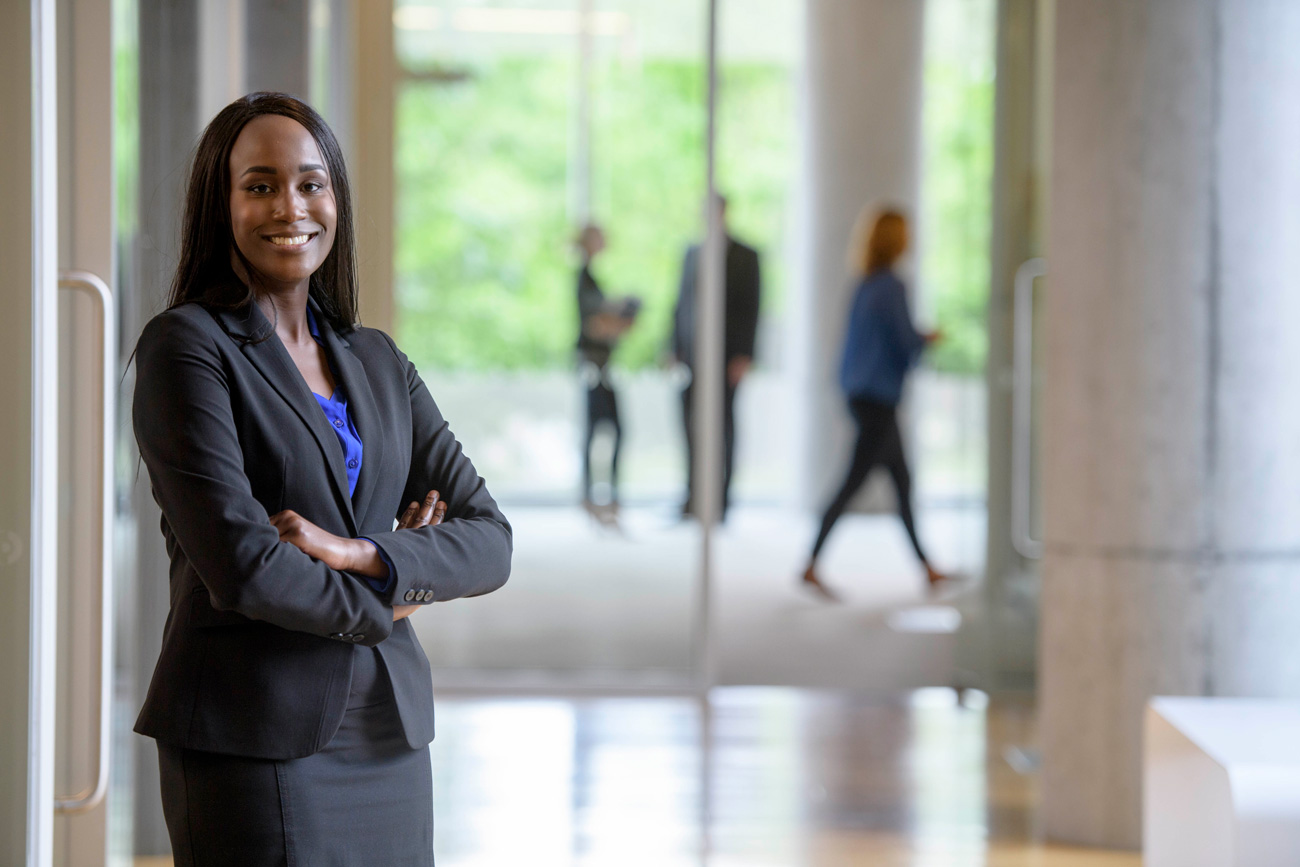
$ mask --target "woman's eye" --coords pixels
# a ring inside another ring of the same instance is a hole
[[[252,185],[247,188],[248,191],[254,193],[265,193],[270,191],[270,187],[266,184],[261,183]]]
[[[321,183],[312,181],[304,184],[303,187],[304,191],[309,192],[318,192],[324,189],[324,185]]]

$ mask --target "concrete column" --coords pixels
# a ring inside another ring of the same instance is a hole
[[[808,360],[799,375],[807,401],[802,417],[808,419],[804,453],[806,487],[800,493],[805,507],[820,508],[829,499],[847,466],[853,433],[838,386],[838,368],[851,292],[845,254],[854,223],[863,205],[882,199],[902,206],[915,217],[918,205],[924,0],[810,0],[807,5],[805,106],[804,219],[808,234],[801,241],[805,285],[792,318],[798,331],[795,357]]]
[[[1046,552],[1041,637],[1041,696],[1046,830],[1055,839],[1133,848],[1140,844],[1141,712],[1153,693],[1300,697],[1300,580],[1300,408],[1292,379],[1300,364],[1300,342],[1291,334],[1300,312],[1294,281],[1300,270],[1300,119],[1290,97],[1300,86],[1300,6],[1280,0],[1058,0],[1044,419]]]
[[[394,0],[371,0],[354,6],[350,27],[353,34],[352,56],[354,61],[352,96],[349,165],[353,188],[358,249],[359,305],[362,324],[392,333],[395,322],[395,284],[394,269],[396,218],[395,203],[395,133],[397,66],[392,19]]]
[[[138,195],[139,226],[133,253],[134,271],[120,285],[121,334],[124,345],[133,347],[144,324],[163,308],[179,254],[179,230],[189,157],[209,116],[202,115],[201,97],[205,90],[199,55],[213,56],[212,49],[200,50],[201,18],[198,6],[159,0],[139,0],[140,89],[139,141],[140,189],[121,191],[121,195]],[[135,581],[133,623],[120,622],[119,629],[135,634],[135,695],[142,701],[158,656],[168,605],[168,561],[159,529],[159,511],[152,497],[146,472],[132,477],[131,516],[122,516],[136,536],[134,575],[124,574],[122,581]],[[135,736],[135,776],[134,841],[137,855],[166,855],[171,849],[161,809],[156,746],[151,739]],[[131,396],[134,390],[134,364],[127,371],[118,436],[129,445],[134,458],[135,439],[130,424]]]
[[[309,64],[310,0],[258,0],[249,4],[244,12],[246,64],[246,86],[249,91],[280,91],[305,100],[310,96]]]

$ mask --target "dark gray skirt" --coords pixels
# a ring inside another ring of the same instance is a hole
[[[376,650],[358,645],[348,706],[338,733],[322,751],[303,758],[277,761],[216,754],[159,744],[162,799],[176,867],[370,867],[432,867],[433,812],[430,756],[427,748],[412,750],[407,744],[386,672]]]

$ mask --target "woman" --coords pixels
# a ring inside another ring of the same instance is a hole
[[[337,141],[316,111],[290,96],[257,92],[228,105],[209,124],[198,145],[188,186],[180,258],[167,310],[147,324],[138,342],[134,427],[161,517],[169,557],[171,606],[158,662],[135,731],[158,740],[163,805],[177,865],[432,865],[432,812],[428,745],[434,734],[430,667],[407,618],[425,604],[490,592],[506,582],[512,549],[512,530],[453,436],[413,366],[384,333],[358,326],[353,222],[347,176]]]
[[[640,303],[631,297],[612,303],[607,300],[591,270],[593,261],[606,247],[605,235],[599,225],[589,224],[580,231],[576,241],[582,260],[577,281],[577,296],[579,319],[579,334],[577,346],[581,359],[583,377],[587,385],[587,419],[583,458],[583,506],[600,520],[613,520],[618,510],[618,466],[622,432],[616,396],[609,374],[609,362],[618,340],[632,325]],[[597,507],[593,500],[593,480],[591,468],[591,456],[596,429],[603,423],[610,427],[613,437],[609,474],[610,497],[604,509]]]
[[[850,265],[859,275],[840,371],[840,382],[858,430],[853,456],[845,481],[827,508],[802,579],[806,587],[829,599],[836,598],[817,576],[817,559],[834,525],[875,465],[883,465],[889,473],[897,494],[898,511],[915,552],[926,572],[930,587],[946,577],[932,567],[917,536],[910,500],[910,478],[896,416],[906,373],[914,365],[925,345],[938,339],[937,333],[919,334],[911,322],[904,285],[892,269],[907,247],[908,237],[906,218],[896,210],[886,209],[874,215],[865,210],[860,216],[850,251]]]

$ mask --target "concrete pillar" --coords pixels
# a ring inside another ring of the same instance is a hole
[[[280,91],[307,101],[310,95],[309,64],[310,0],[258,0],[248,4],[245,13],[246,88],[250,91]]]
[[[121,190],[123,196],[138,195],[138,231],[133,250],[127,253],[135,268],[120,284],[120,330],[124,345],[133,347],[144,324],[162,311],[179,254],[179,230],[189,157],[209,116],[204,115],[203,94],[219,92],[200,62],[222,53],[212,47],[200,50],[203,19],[196,4],[179,4],[163,0],[139,0],[140,91],[139,114],[139,190]],[[134,560],[127,555],[123,566],[135,565],[133,570],[119,570],[124,582],[134,581],[134,610],[123,614],[135,621],[119,621],[121,632],[134,635],[135,695],[142,702],[160,650],[163,627],[168,611],[168,561],[159,529],[159,511],[152,497],[146,472],[131,478],[131,515],[120,516],[136,537]],[[133,813],[135,850],[137,855],[166,855],[171,849],[161,809],[156,746],[152,740],[135,735],[135,807]],[[134,365],[130,366],[123,384],[124,398],[119,415],[119,439],[128,444],[134,459],[135,439],[130,423],[131,396],[134,390]]]
[[[392,19],[395,0],[369,0],[354,6],[350,26],[353,35],[351,55],[354,59],[350,135],[352,150],[348,155],[350,174],[353,184],[358,253],[360,318],[364,325],[392,333],[395,323],[395,283],[394,268],[396,223],[395,198],[395,139],[397,62]]]
[[[1135,847],[1140,844],[1141,712],[1153,693],[1300,697],[1300,580],[1300,407],[1292,380],[1300,365],[1300,342],[1291,333],[1300,315],[1294,280],[1300,269],[1300,119],[1290,97],[1300,86],[1300,5],[1280,0],[1058,0],[1044,419],[1046,551],[1041,636],[1041,697],[1046,831],[1051,837],[1097,845]]]
[[[838,367],[851,291],[845,254],[855,220],[863,206],[878,199],[898,203],[915,217],[919,198],[920,135],[924,0],[811,0],[807,3],[805,104],[804,219],[808,234],[801,241],[805,286],[792,317],[798,331],[795,358],[806,359],[807,367],[799,372],[807,402],[803,415],[808,421],[804,453],[806,487],[800,493],[805,507],[820,508],[829,499],[847,466],[853,433],[838,386]]]

